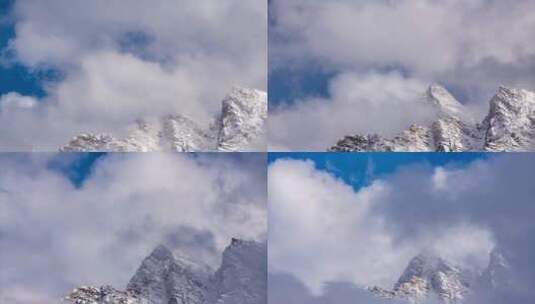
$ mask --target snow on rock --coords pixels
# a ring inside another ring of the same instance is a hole
[[[462,104],[457,101],[445,88],[437,85],[431,85],[427,91],[424,99],[436,109],[437,117],[435,121],[427,126],[419,126],[413,125],[407,130],[392,139],[386,139],[376,135],[365,136],[361,135],[346,136],[328,150],[342,152],[356,151],[445,152],[478,151],[535,151],[535,93],[524,90],[501,87],[491,101],[489,113],[481,124],[476,123]]]
[[[488,151],[531,151],[535,150],[535,93],[525,90],[501,87],[496,95],[492,99],[490,103],[490,110],[482,125],[485,131],[485,144],[484,149]]]
[[[147,304],[139,296],[139,295],[134,292],[128,291],[119,291],[110,286],[104,286],[99,288],[93,287],[83,286],[73,290],[70,295],[64,298],[64,302],[76,304]]]
[[[255,150],[266,151],[265,128],[265,122],[267,118],[267,93],[258,90],[239,88],[234,88],[231,93],[223,100],[222,115],[220,119],[220,129],[218,137],[218,150],[225,151],[240,151]]]
[[[123,138],[117,138],[110,134],[83,134],[76,136],[60,150],[70,152],[128,152],[169,151],[187,152],[200,151],[266,151],[265,126],[267,115],[267,93],[258,90],[236,87],[223,99],[221,113],[210,127],[204,128],[185,116],[175,114],[157,118],[140,119],[134,125],[130,127],[127,136]]]
[[[267,247],[265,243],[232,239],[231,244],[223,251],[222,264],[216,272],[202,263],[181,255],[174,254],[164,246],[158,246],[142,263],[128,284],[126,291],[120,291],[108,286],[98,288],[94,287],[81,287],[72,291],[64,300],[71,304],[230,304],[267,304]]]

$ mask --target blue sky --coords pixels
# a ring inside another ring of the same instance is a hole
[[[401,167],[416,164],[430,166],[463,167],[477,160],[486,159],[495,156],[483,153],[268,153],[268,161],[270,165],[278,159],[310,160],[314,162],[316,169],[327,171],[341,179],[346,183],[351,185],[357,190],[367,185],[376,178],[380,178],[391,174]]]
[[[41,97],[45,96],[45,91],[43,87],[43,80],[50,78],[53,74],[52,72],[40,71],[32,71],[20,63],[10,62],[11,63],[0,64],[0,95],[1,95],[11,92],[16,92],[22,95]],[[10,57],[6,52],[9,40],[15,37],[14,21],[7,18],[7,14],[12,8],[14,0],[0,0],[0,58],[3,56]]]
[[[292,66],[278,68],[268,72],[268,87],[269,101],[271,106],[277,106],[283,104],[292,104],[297,100],[312,96],[317,97],[329,97],[328,86],[329,80],[335,73],[324,71],[319,67],[314,67],[313,65],[305,68],[291,67]]]
[[[106,153],[62,153],[57,155],[50,160],[48,165],[51,170],[57,170],[67,177],[74,185],[78,187],[82,186],[84,181],[90,176],[93,168],[98,160],[106,156]]]

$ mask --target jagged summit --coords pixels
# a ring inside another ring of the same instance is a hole
[[[413,258],[409,263],[394,286],[392,290],[389,290],[378,287],[369,288],[369,291],[378,296],[383,298],[396,299],[405,299],[412,303],[425,303],[428,299],[432,298],[436,300],[440,303],[449,304],[463,304],[472,294],[483,290],[488,292],[489,288],[502,288],[506,287],[505,283],[510,279],[510,271],[509,264],[503,253],[500,249],[494,249],[490,254],[489,264],[484,270],[480,271],[469,270],[460,266],[454,264],[433,253],[427,252],[422,253]]]
[[[163,151],[189,152],[194,151],[266,151],[265,126],[267,115],[267,93],[255,89],[234,87],[228,95],[223,99],[220,113],[209,127],[203,128],[196,122],[181,114],[171,114],[156,118],[140,118],[130,127],[126,137],[118,138],[111,134],[80,134],[59,150],[70,152],[91,152],[95,151],[110,152],[123,152],[130,151],[134,152]]]
[[[163,246],[158,246],[143,262],[130,281],[127,286],[128,291],[134,292],[151,304],[168,303],[186,303],[197,304],[206,303],[208,296],[208,291],[205,287],[207,276],[203,273],[197,271],[197,267],[190,267],[189,263],[186,264],[181,261],[177,260],[170,250]]]
[[[436,120],[426,126],[412,125],[397,136],[391,139],[384,138],[379,135],[354,135],[345,137],[328,150],[341,152],[358,151],[389,151],[412,152],[450,152],[473,151],[535,151],[535,93],[526,90],[510,88],[501,85],[496,94],[491,100],[488,114],[481,123],[476,123],[474,119],[462,104],[457,101],[445,88],[438,85],[431,85],[426,93],[426,100],[432,103],[437,110]]]
[[[265,243],[236,239],[232,239],[231,244],[224,250],[221,265],[216,271],[206,268],[202,262],[195,261],[179,253],[174,254],[166,247],[162,245],[157,246],[144,260],[128,284],[125,292],[109,286],[104,286],[99,288],[83,286],[74,290],[65,299],[66,303],[79,304],[265,304],[267,300],[267,247]]]

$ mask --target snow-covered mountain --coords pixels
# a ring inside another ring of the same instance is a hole
[[[469,270],[455,265],[444,259],[435,255],[427,253],[420,254],[411,260],[392,290],[389,290],[378,287],[372,287],[368,290],[378,296],[383,298],[396,299],[404,299],[411,303],[425,303],[430,300],[433,303],[456,304],[461,304],[465,302],[466,298],[476,292],[485,292],[497,288],[506,288],[508,282],[511,277],[511,269],[501,250],[495,248],[490,254],[490,260],[488,265],[484,270],[480,271]]]
[[[123,138],[118,138],[110,134],[82,134],[75,137],[66,145],[60,151],[77,152],[102,151],[118,152],[130,151],[134,152],[159,151],[176,151],[181,152],[204,151],[266,151],[265,124],[267,117],[267,96],[265,92],[253,89],[236,87],[223,99],[221,113],[208,128],[203,128],[194,121],[184,116],[175,114],[157,118],[148,118],[140,119],[131,127],[127,136]]]
[[[184,257],[177,257],[167,247],[159,246],[145,259],[128,284],[125,292],[109,286],[104,286],[99,288],[83,286],[74,290],[65,299],[66,303],[79,304],[263,304],[267,303],[267,248],[266,243],[233,239],[231,243],[224,251],[221,266],[215,272],[207,266]]]
[[[428,151],[445,152],[476,151],[535,151],[535,93],[525,90],[504,87],[500,87],[496,95],[491,99],[489,112],[482,122],[476,123],[474,118],[470,116],[464,106],[459,102],[443,87],[433,84],[426,92],[424,100],[430,103],[436,111],[437,115],[436,120],[427,126],[413,125],[395,137],[390,139],[384,138],[378,135],[360,135],[346,136],[328,150],[341,152],[356,151],[387,151],[424,152]]]

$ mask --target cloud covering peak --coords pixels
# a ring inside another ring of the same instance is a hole
[[[72,163],[85,154],[63,154],[58,155],[8,154],[0,156],[0,247],[4,249],[0,253],[0,303],[56,303],[75,286],[109,284],[120,287],[125,285],[142,259],[159,244],[164,244],[171,250],[178,250],[188,256],[195,256],[204,263],[217,267],[222,252],[232,237],[265,241],[267,232],[265,157],[260,154],[232,156],[181,154],[109,154],[97,159],[79,186],[71,182],[69,175],[73,168]]]

